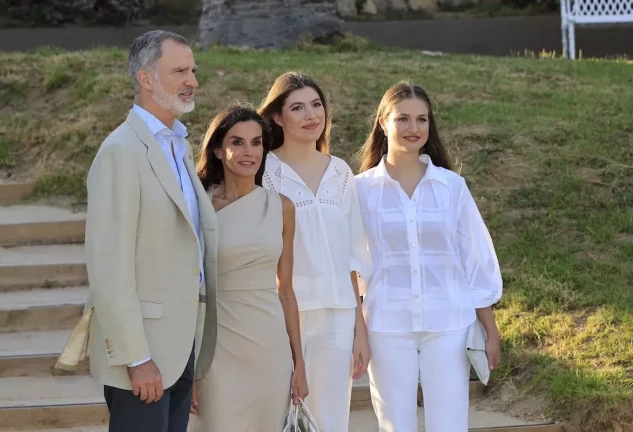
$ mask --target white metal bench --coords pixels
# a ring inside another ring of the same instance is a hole
[[[633,0],[561,0],[561,17],[562,35],[563,55],[571,59],[576,59],[575,32],[575,25],[582,25],[608,24],[625,23],[633,23]]]

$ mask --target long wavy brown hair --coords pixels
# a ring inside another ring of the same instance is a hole
[[[420,154],[428,154],[434,165],[448,169],[454,170],[447,152],[442,142],[438,132],[430,98],[422,88],[407,81],[401,81],[388,89],[384,95],[378,107],[369,136],[356,156],[359,166],[359,171],[364,172],[378,165],[383,157],[388,151],[388,140],[379,122],[381,118],[386,119],[393,110],[396,104],[405,99],[418,98],[427,104],[429,112],[429,135],[428,140],[420,150]]]
[[[325,112],[325,126],[323,131],[316,143],[316,149],[323,153],[329,153],[331,122],[329,107],[325,94],[315,81],[303,73],[291,71],[283,74],[277,78],[260,106],[258,110],[259,114],[268,120],[270,124],[272,133],[272,142],[271,151],[283,146],[284,138],[283,128],[274,122],[273,115],[281,115],[283,107],[289,95],[294,91],[303,88],[310,87],[316,91],[323,104]]]
[[[268,121],[258,114],[256,110],[249,105],[245,104],[236,104],[228,107],[219,112],[212,120],[209,125],[201,146],[200,155],[196,168],[197,174],[206,191],[212,185],[218,185],[224,182],[225,176],[224,167],[221,160],[216,157],[214,150],[222,147],[223,141],[229,130],[239,122],[254,121],[258,123],[262,130],[262,137],[263,155],[261,165],[258,170],[255,177],[255,182],[258,186],[262,186],[262,181],[265,168],[266,157],[269,151],[271,143],[271,136]]]

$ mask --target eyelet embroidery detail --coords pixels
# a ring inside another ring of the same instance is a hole
[[[346,190],[349,177],[349,172],[347,169],[345,173],[341,172],[338,167],[334,168],[336,174],[339,179],[342,179],[342,191],[344,195]]]
[[[300,201],[294,204],[296,208],[305,207],[313,203],[313,201],[311,200],[303,200],[305,201]]]
[[[319,201],[321,204],[325,205],[329,205],[334,206],[340,208],[342,208],[342,203],[332,200],[328,199],[324,199],[320,198]]]
[[[267,171],[265,171],[263,177],[263,179],[266,184],[268,189],[275,191],[276,191],[276,189],[274,183],[270,177],[270,176]]]

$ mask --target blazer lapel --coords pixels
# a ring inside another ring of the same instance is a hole
[[[200,215],[201,230],[211,229],[215,227],[216,223],[215,211],[213,209],[211,201],[198,177],[194,164],[192,154],[188,152],[185,156],[185,164],[193,184],[197,197]],[[189,145],[188,148],[192,148]]]
[[[128,116],[127,121],[132,127],[141,141],[147,146],[148,150],[147,157],[159,181],[167,193],[180,210],[195,234],[195,229],[179,183],[170,166],[168,161],[159,144],[140,117],[131,110]]]

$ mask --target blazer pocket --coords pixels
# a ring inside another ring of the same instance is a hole
[[[157,319],[162,318],[163,314],[163,304],[159,303],[144,301],[140,301],[140,305],[141,309],[142,317],[148,319]]]

